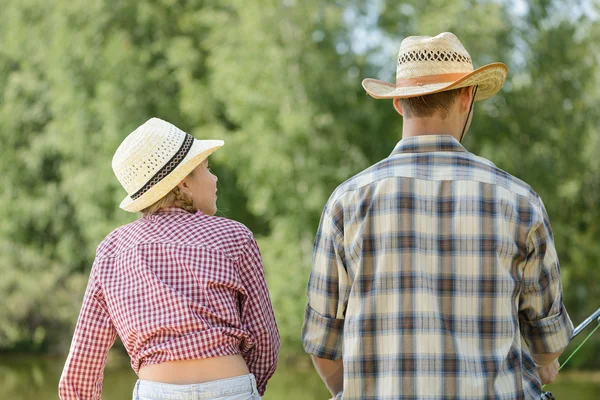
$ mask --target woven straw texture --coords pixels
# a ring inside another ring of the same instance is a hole
[[[157,118],[152,118],[128,135],[118,148],[112,160],[112,168],[117,178],[128,194],[119,207],[132,213],[142,210],[162,198],[171,190],[205,159],[225,143],[220,140],[193,140],[191,147],[182,146],[189,135],[172,124]],[[146,191],[145,187],[150,180],[156,183]],[[143,195],[138,193],[143,188]],[[131,198],[137,193],[139,197]]]
[[[479,85],[476,101],[483,100],[495,95],[501,88],[506,78],[508,71],[506,65],[499,63],[493,63],[474,70],[471,58],[469,54],[454,34],[446,32],[434,37],[420,36],[408,37],[402,41],[398,56],[396,76],[397,84],[382,81],[370,78],[365,79],[362,84],[367,93],[375,98],[409,98],[468,86]],[[422,82],[418,82],[420,78],[425,78]]]

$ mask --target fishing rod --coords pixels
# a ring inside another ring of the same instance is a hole
[[[593,313],[574,329],[571,339],[573,339],[589,326],[595,320],[599,323],[596,327],[570,355],[565,362],[563,362],[559,369],[560,370],[575,354],[600,327],[600,308],[599,308]],[[541,400],[555,400],[555,398],[551,392],[543,392],[541,396]]]
[[[591,324],[594,320],[599,319],[598,321],[600,324],[600,308],[598,308],[594,313],[584,320],[581,324],[576,327],[574,331],[571,340],[575,337]]]

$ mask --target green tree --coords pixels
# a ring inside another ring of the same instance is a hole
[[[168,120],[199,138],[223,138],[227,145],[213,156],[219,180],[220,214],[247,224],[258,236],[286,355],[300,354],[300,332],[314,235],[323,205],[337,184],[389,154],[400,137],[401,121],[389,101],[376,101],[365,94],[359,81],[374,76],[393,81],[395,53],[402,38],[415,34],[434,35],[445,30],[455,32],[470,51],[477,66],[501,59],[512,70],[503,92],[478,106],[465,146],[531,184],[544,198],[553,223],[564,275],[566,303],[576,323],[597,304],[600,254],[599,234],[600,166],[597,155],[600,143],[594,128],[598,120],[599,83],[597,19],[581,14],[579,2],[533,1],[518,15],[509,1],[371,1],[227,0],[152,1],[7,0],[0,14],[0,171],[0,275],[0,349],[38,349],[66,345],[76,319],[95,247],[110,230],[137,217],[117,208],[124,195],[110,168],[111,156],[125,135],[152,115]],[[599,359],[590,352],[578,361],[593,366]]]

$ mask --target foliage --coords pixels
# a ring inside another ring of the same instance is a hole
[[[512,71],[503,92],[478,106],[465,146],[530,183],[544,198],[553,224],[564,276],[566,302],[575,323],[599,305],[600,217],[600,138],[595,130],[599,117],[600,83],[597,15],[580,14],[580,2],[532,1],[519,13],[511,1],[329,1],[158,0],[154,2],[62,0],[7,0],[0,15],[0,142],[0,221],[0,348],[38,350],[67,346],[96,246],[109,231],[136,218],[117,208],[124,195],[110,168],[111,157],[124,136],[152,115],[166,119],[199,138],[223,138],[227,145],[213,157],[219,179],[220,214],[247,224],[259,238],[286,355],[300,354],[300,334],[313,238],[323,205],[337,184],[389,154],[400,136],[401,122],[389,102],[372,100],[360,87],[361,78],[375,76],[392,81],[395,52],[402,37],[415,34],[434,35],[445,30],[455,32],[470,51],[476,66],[501,59]],[[598,365],[600,344],[596,337],[595,349],[577,358],[580,365]],[[598,11],[597,1],[585,5]]]

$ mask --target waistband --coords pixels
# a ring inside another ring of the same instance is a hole
[[[246,393],[254,395],[258,395],[255,378],[253,374],[249,374],[236,377],[228,378],[204,383],[183,385],[172,384],[143,380],[138,380],[135,386],[134,393],[134,399],[138,396],[143,397],[147,397],[158,400],[188,400],[192,399],[196,400],[227,396]]]

